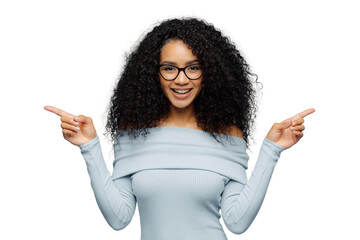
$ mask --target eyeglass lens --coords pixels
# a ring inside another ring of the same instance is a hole
[[[163,77],[167,80],[173,80],[177,77],[179,73],[179,69],[177,67],[169,65],[164,65],[160,67],[160,72]],[[200,77],[202,73],[202,69],[200,65],[190,65],[185,68],[185,75],[190,79],[196,79]]]

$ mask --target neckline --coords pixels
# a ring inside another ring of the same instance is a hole
[[[208,132],[201,130],[190,128],[181,127],[171,126],[159,126],[157,127],[152,127],[155,128],[159,128],[157,129],[164,128],[169,128],[188,131],[203,133],[208,133]],[[246,141],[243,138],[231,135],[218,133],[214,133],[220,135],[224,137],[228,137],[227,136],[231,138],[242,140],[244,142]]]

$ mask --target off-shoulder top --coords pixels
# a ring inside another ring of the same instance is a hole
[[[114,142],[114,153],[113,172],[111,176],[104,161],[98,136],[85,144],[79,146],[86,163],[92,186],[98,206],[109,225],[116,230],[121,230],[129,224],[135,211],[136,203],[138,204],[141,228],[141,240],[224,240],[228,239],[219,220],[221,216],[227,228],[235,234],[240,234],[247,230],[259,211],[264,198],[275,166],[284,148],[267,138],[263,140],[255,167],[249,180],[246,175],[249,157],[246,151],[245,140],[239,137],[219,134],[221,142],[216,141],[208,132],[194,129],[177,127],[157,127],[148,129],[150,133],[145,138],[140,135],[137,139],[130,139],[126,133],[121,137],[117,137]]]

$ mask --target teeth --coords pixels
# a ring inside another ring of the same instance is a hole
[[[174,89],[175,92],[183,94],[188,92],[192,89],[184,90],[176,90]]]

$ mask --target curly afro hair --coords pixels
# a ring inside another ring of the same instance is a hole
[[[123,71],[119,78],[110,101],[106,130],[110,133],[112,142],[119,133],[121,137],[126,131],[130,137],[135,138],[141,134],[144,136],[149,133],[148,128],[157,127],[161,119],[165,119],[169,112],[169,102],[162,90],[158,73],[158,67],[161,49],[169,39],[180,39],[191,48],[193,53],[199,60],[203,68],[202,91],[194,101],[194,107],[198,126],[210,134],[218,141],[219,133],[225,134],[229,133],[231,125],[236,125],[242,132],[247,147],[251,136],[257,109],[256,94],[251,81],[254,75],[257,83],[257,76],[250,71],[250,67],[232,42],[211,24],[197,18],[166,19],[156,26],[142,38],[132,52],[127,56]]]

